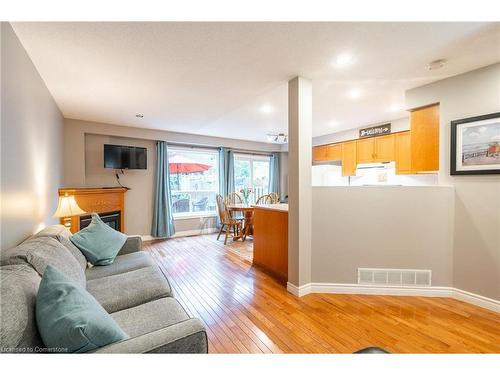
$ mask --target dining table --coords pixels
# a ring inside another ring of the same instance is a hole
[[[242,231],[239,236],[234,237],[234,241],[240,239],[243,241],[245,241],[246,236],[253,236],[253,221],[252,223],[254,208],[252,205],[240,203],[236,203],[232,204],[228,204],[227,207],[228,210],[234,218],[234,213],[241,212],[243,213],[244,221]]]

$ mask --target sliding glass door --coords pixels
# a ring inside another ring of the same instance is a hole
[[[241,188],[252,187],[253,192],[250,196],[250,202],[254,203],[256,199],[262,195],[269,193],[270,163],[270,156],[262,155],[235,154],[234,161],[234,175],[236,192],[239,192]]]

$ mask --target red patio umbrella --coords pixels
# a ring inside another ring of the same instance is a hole
[[[179,155],[175,155],[169,158],[169,172],[173,174],[188,174],[192,173],[203,172],[213,167],[207,164],[197,163],[190,159],[186,157]]]

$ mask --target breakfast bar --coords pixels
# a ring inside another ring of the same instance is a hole
[[[254,206],[253,228],[254,234],[254,245],[253,264],[261,268],[274,277],[283,282],[287,282],[288,278],[288,204],[270,204],[268,205],[258,205]]]

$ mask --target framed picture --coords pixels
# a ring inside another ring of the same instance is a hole
[[[450,175],[456,175],[495,174],[500,174],[500,112],[496,113],[452,121],[451,124],[451,136]]]

